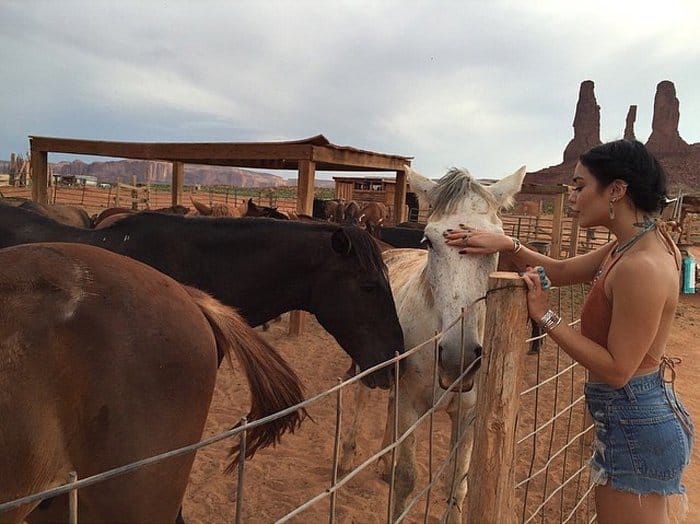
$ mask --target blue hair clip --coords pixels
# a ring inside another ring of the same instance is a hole
[[[546,276],[544,268],[540,266],[539,265],[536,269],[538,273],[542,289],[546,290],[550,289],[550,283]]]

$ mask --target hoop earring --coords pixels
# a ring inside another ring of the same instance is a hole
[[[609,216],[610,220],[614,220],[615,218],[615,213],[613,205],[614,201],[615,200],[610,200],[609,203]]]

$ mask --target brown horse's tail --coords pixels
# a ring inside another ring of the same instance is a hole
[[[185,286],[188,292],[208,320],[213,330],[219,351],[225,354],[232,366],[231,351],[244,369],[251,392],[251,407],[248,417],[249,421],[257,420],[295,405],[303,401],[304,397],[300,380],[296,374],[274,348],[267,343],[232,309],[226,306],[202,291]],[[245,456],[250,459],[258,449],[277,444],[285,432],[294,432],[307,414],[304,409],[299,409],[279,418],[249,430],[247,434]],[[236,445],[230,450],[234,460],[227,468],[227,472],[231,472],[240,458],[240,446]]]

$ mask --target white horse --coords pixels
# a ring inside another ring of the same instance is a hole
[[[429,249],[391,249],[383,254],[389,273],[390,282],[407,349],[419,345],[454,322],[461,315],[462,309],[486,294],[489,274],[497,269],[497,255],[477,256],[461,256],[456,248],[445,245],[443,232],[449,228],[455,229],[464,224],[486,231],[503,232],[498,211],[511,205],[515,194],[520,190],[525,173],[524,165],[513,174],[487,187],[482,186],[465,170],[452,169],[436,184],[407,167],[407,177],[413,191],[430,202],[431,208],[423,240]],[[451,392],[443,404],[451,419],[451,445],[461,441],[456,457],[457,467],[447,484],[449,504],[447,522],[461,522],[461,506],[467,490],[466,474],[468,469],[472,440],[471,435],[463,435],[470,427],[469,414],[477,399],[473,381],[481,353],[485,319],[485,304],[481,301],[467,312],[462,329],[460,322],[440,336],[439,345],[439,385],[436,398],[461,375],[462,359],[465,370],[474,364],[464,381],[461,392]],[[404,372],[399,382],[399,436],[403,433],[431,407],[433,396],[433,352],[426,348],[406,358]],[[411,433],[398,448],[393,513],[395,520],[403,512],[408,498],[415,486],[416,471],[415,436]],[[357,425],[361,406],[366,400],[366,389],[361,387],[357,394],[357,412],[343,444],[342,470],[351,470],[356,443]],[[392,441],[394,399],[392,395],[389,405],[384,447]],[[389,478],[391,471],[388,455],[384,455],[384,479]],[[464,342],[464,353],[462,357],[462,337]]]

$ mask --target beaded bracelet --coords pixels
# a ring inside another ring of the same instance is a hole
[[[512,237],[511,238],[514,246],[512,252],[513,254],[517,254],[521,249],[522,245],[519,239]]]
[[[555,312],[550,309],[540,319],[539,323],[545,332],[549,332],[559,325],[562,320]]]

